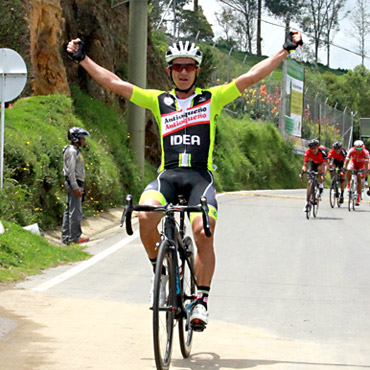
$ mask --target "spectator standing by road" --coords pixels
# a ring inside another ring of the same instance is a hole
[[[65,187],[68,194],[66,208],[64,213],[62,229],[62,241],[64,244],[88,242],[89,238],[81,238],[82,206],[84,191],[85,169],[84,160],[80,148],[84,147],[86,137],[91,135],[84,128],[74,127],[68,130],[68,138],[72,143],[63,148],[64,162],[63,173],[65,177]]]

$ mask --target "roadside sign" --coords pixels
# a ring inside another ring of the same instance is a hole
[[[360,118],[359,122],[360,124],[360,136],[364,138],[369,138],[370,136],[370,118]]]
[[[4,138],[5,116],[5,103],[14,100],[23,90],[26,84],[27,78],[27,70],[26,65],[23,59],[16,51],[5,48],[0,48],[0,91],[1,113],[1,131],[0,170],[1,175],[0,182],[0,188],[3,188],[3,179],[4,157]]]

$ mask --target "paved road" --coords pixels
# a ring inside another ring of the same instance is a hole
[[[220,195],[219,200],[219,219],[216,234],[217,266],[210,299],[210,324],[205,332],[196,336],[191,359],[183,360],[175,344],[173,369],[318,369],[370,369],[370,244],[367,230],[370,219],[370,205],[365,201],[357,212],[348,212],[347,208],[331,209],[324,196],[317,219],[305,220],[303,190],[287,191],[245,192]],[[0,292],[0,315],[5,318],[9,333],[0,340],[0,358],[4,359],[2,370],[37,369],[153,369],[153,361],[150,336],[150,314],[146,305],[150,283],[150,268],[138,238],[125,239],[122,230],[115,230],[103,240],[90,247],[95,259],[73,266],[61,266],[18,285],[17,289]],[[16,350],[20,361],[14,364],[8,350]]]

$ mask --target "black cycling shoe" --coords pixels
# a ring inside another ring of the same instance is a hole
[[[342,204],[344,203],[344,197],[342,194],[340,197],[339,203]]]

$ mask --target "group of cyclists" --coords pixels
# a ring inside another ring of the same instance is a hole
[[[344,203],[344,194],[345,188],[349,189],[351,177],[351,170],[357,170],[357,194],[356,205],[359,206],[361,201],[362,183],[362,179],[367,179],[369,171],[369,164],[370,155],[362,140],[356,140],[353,147],[347,152],[340,141],[334,142],[332,149],[327,153],[326,147],[320,146],[318,139],[314,139],[308,142],[308,148],[304,154],[304,161],[300,175],[301,179],[305,173],[308,173],[307,189],[307,195],[306,204],[304,208],[305,213],[310,205],[309,201],[310,195],[310,183],[313,177],[312,172],[318,172],[319,176],[320,198],[323,192],[325,179],[328,169],[332,178],[337,167],[340,175],[340,203]],[[309,170],[307,172],[308,164],[311,159]],[[370,195],[370,187],[366,194]]]

